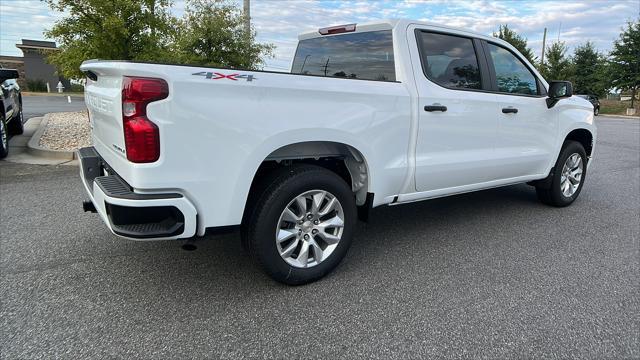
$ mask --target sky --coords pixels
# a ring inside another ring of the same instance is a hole
[[[266,60],[266,70],[289,71],[299,33],[327,26],[351,23],[361,23],[390,18],[405,18],[432,22],[467,29],[486,34],[496,31],[500,24],[505,24],[526,38],[535,55],[540,56],[544,28],[548,28],[547,43],[559,39],[565,41],[571,52],[574,47],[587,41],[592,41],[600,52],[608,52],[626,22],[640,18],[640,0],[552,0],[519,0],[501,1],[479,0],[371,0],[367,1],[345,0],[251,0],[251,18],[260,42],[268,42],[276,45],[275,58]],[[42,33],[65,14],[49,10],[47,4],[39,0],[0,0],[0,55],[22,56],[21,51],[14,46],[21,38],[50,41]],[[184,11],[184,0],[173,0],[172,12],[179,17]],[[243,0],[232,0],[241,8]]]

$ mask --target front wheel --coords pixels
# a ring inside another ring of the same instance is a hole
[[[540,201],[546,204],[558,207],[562,207],[570,205],[579,195],[585,180],[587,160],[584,148],[579,142],[573,141],[565,141],[559,157],[553,170],[553,177],[549,186],[540,185],[535,188]]]
[[[0,114],[0,159],[5,158],[8,154],[8,138],[7,129],[5,121],[4,114]]]
[[[336,267],[345,255],[351,243],[357,215],[355,200],[350,188],[344,180],[334,173],[318,166],[305,165],[283,169],[266,188],[259,197],[253,210],[246,218],[242,232],[243,240],[251,255],[274,280],[291,285],[299,285],[318,280]]]
[[[599,114],[599,107],[595,107],[597,108],[594,108],[594,116],[598,116]]]

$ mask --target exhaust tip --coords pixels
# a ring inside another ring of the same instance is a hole
[[[87,200],[83,201],[82,205],[84,212],[89,212],[96,213],[97,211],[94,205],[91,201],[85,201]]]

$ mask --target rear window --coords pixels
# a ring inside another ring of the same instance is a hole
[[[294,59],[291,72],[295,74],[301,74],[369,80],[388,81],[396,81],[391,30],[384,30],[322,37],[314,38],[300,41]]]

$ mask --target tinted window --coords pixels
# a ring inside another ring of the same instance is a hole
[[[424,71],[429,79],[445,87],[477,89],[481,89],[481,82],[479,66],[472,40],[468,38],[434,33],[422,32],[418,32],[418,39],[421,52],[421,58]]]
[[[500,92],[533,95],[538,94],[536,79],[532,72],[525,66],[523,62],[507,49],[492,44],[488,44],[492,60],[494,64],[498,89]]]
[[[394,59],[391,30],[357,33],[314,38],[300,41],[292,65],[292,73],[360,79],[388,81],[395,81],[395,74]]]

